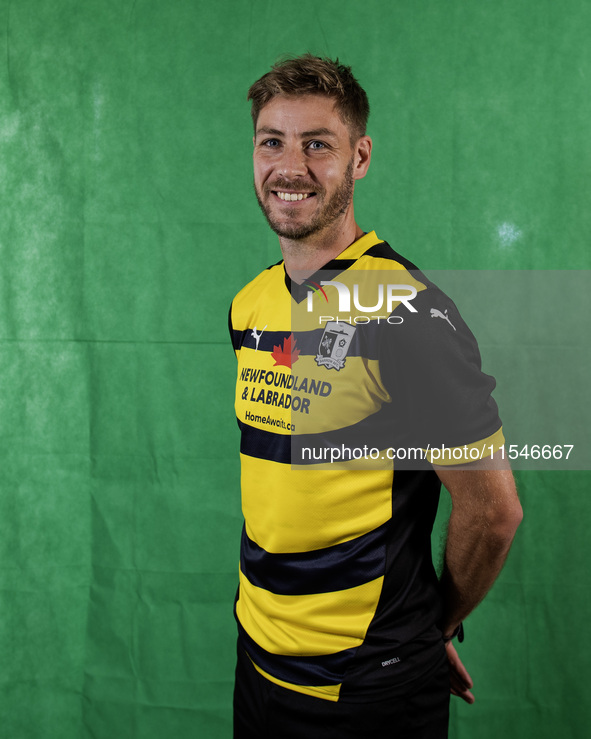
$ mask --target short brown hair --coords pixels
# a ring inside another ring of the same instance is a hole
[[[260,110],[275,97],[281,95],[294,97],[311,94],[325,95],[335,100],[336,106],[343,121],[350,128],[352,141],[365,135],[369,111],[369,102],[366,94],[352,73],[351,68],[331,59],[316,57],[308,53],[298,57],[285,59],[274,64],[271,70],[254,83],[248,91],[247,99],[252,101],[251,113],[255,130]]]

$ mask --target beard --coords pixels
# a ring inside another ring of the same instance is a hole
[[[293,240],[302,240],[325,229],[336,221],[348,208],[352,200],[354,191],[353,158],[348,164],[342,180],[331,197],[327,199],[325,189],[317,186],[311,187],[305,186],[301,183],[291,183],[277,180],[271,187],[265,187],[264,192],[268,197],[273,190],[279,190],[284,189],[292,191],[300,190],[306,192],[313,190],[318,201],[316,210],[308,222],[302,222],[297,212],[289,212],[280,219],[272,214],[270,207],[264,203],[256,187],[256,183],[254,188],[258,203],[270,227],[278,236]]]

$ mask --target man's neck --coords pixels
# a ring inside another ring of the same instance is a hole
[[[310,238],[301,240],[291,240],[280,236],[279,240],[287,274],[297,282],[301,282],[314,273],[340,254],[364,234],[363,230],[353,221],[350,225],[340,224],[340,227],[332,227],[321,233],[312,235]]]

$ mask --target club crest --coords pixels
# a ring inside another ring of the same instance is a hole
[[[333,368],[338,371],[344,367],[345,363],[345,359],[355,331],[355,327],[345,323],[335,321],[331,321],[326,323],[325,329],[318,348],[318,353],[315,358],[316,363],[329,369]]]

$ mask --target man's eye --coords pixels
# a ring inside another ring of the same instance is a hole
[[[279,141],[276,139],[266,139],[268,140],[263,141],[263,145],[272,148],[279,146]]]
[[[314,150],[318,150],[324,148],[325,148],[325,144],[322,142],[318,141],[314,140],[316,141],[312,141],[309,143],[309,147]]]

